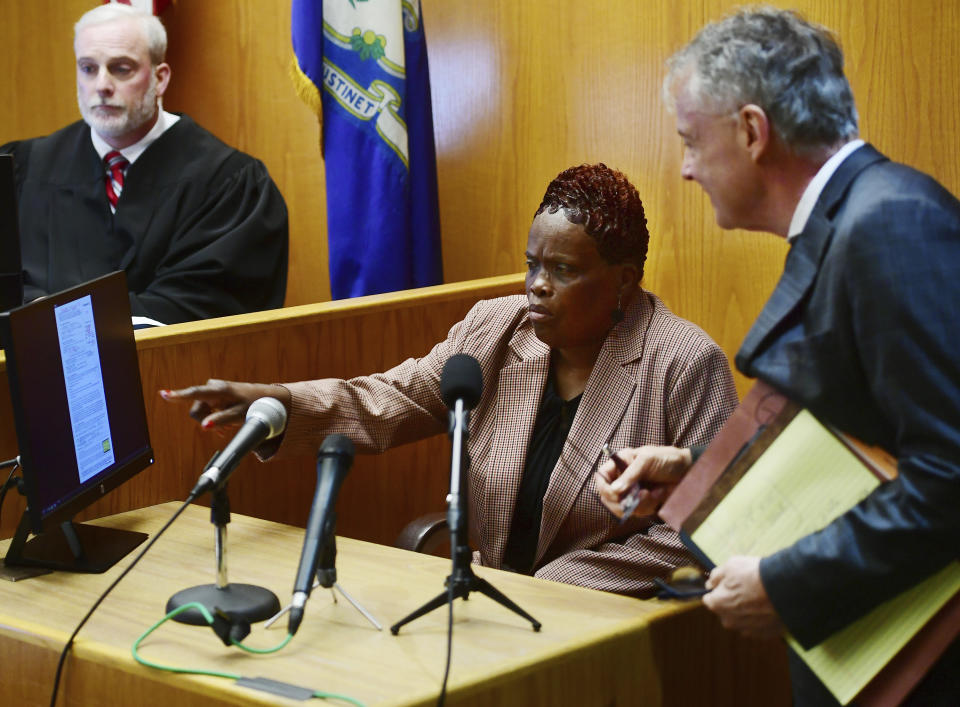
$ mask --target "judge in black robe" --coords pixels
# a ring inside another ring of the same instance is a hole
[[[118,269],[126,270],[132,315],[148,317],[165,324],[281,307],[285,296],[288,250],[288,220],[284,200],[261,162],[228,146],[184,114],[128,167],[115,215],[111,211],[105,192],[103,164],[92,143],[89,126],[81,120],[46,137],[8,143],[0,151],[14,154],[26,301],[61,290]]]

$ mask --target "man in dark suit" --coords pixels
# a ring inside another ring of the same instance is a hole
[[[754,635],[779,635],[785,628],[805,647],[810,647],[957,559],[960,535],[960,203],[932,178],[892,161],[858,139],[857,115],[838,44],[829,32],[788,11],[754,7],[707,26],[670,61],[666,88],[685,147],[682,177],[698,182],[710,197],[720,227],[771,231],[792,241],[782,277],[737,354],[737,368],[778,388],[823,420],[867,442],[882,446],[897,456],[899,476],[822,530],[769,557],[736,557],[712,571],[704,603],[729,627]],[[620,480],[610,464],[600,470],[597,481],[603,501],[616,513],[624,493],[636,479],[674,483],[690,463],[684,455],[642,448],[626,455],[632,463]],[[960,704],[960,647],[955,643],[911,696],[912,704]],[[836,704],[835,700],[794,655],[791,666],[796,704]],[[665,489],[647,495],[638,513],[652,512]]]

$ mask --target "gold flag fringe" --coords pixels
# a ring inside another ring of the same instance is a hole
[[[291,59],[290,70],[290,76],[298,96],[317,116],[319,131],[319,147],[323,155],[323,130],[322,107],[322,98],[318,88],[299,66],[296,56]]]

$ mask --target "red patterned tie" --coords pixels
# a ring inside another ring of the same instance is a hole
[[[124,183],[124,173],[129,163],[119,151],[111,151],[105,155],[104,160],[107,170],[107,174],[105,178],[105,187],[107,197],[111,205],[111,209],[115,212]]]

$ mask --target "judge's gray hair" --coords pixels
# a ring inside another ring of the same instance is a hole
[[[140,23],[147,45],[147,49],[152,65],[156,66],[164,61],[167,47],[167,34],[162,22],[152,14],[127,5],[111,2],[91,9],[81,16],[74,26],[75,40],[78,33],[83,28],[125,19],[135,19]]]
[[[719,113],[734,112],[745,104],[756,104],[766,113],[777,136],[797,154],[811,153],[854,139],[858,133],[858,117],[851,88],[843,72],[843,54],[838,41],[828,29],[808,21],[795,12],[763,6],[742,9],[723,19],[705,26],[691,42],[668,60],[664,91],[668,104],[672,106],[672,93],[678,79],[689,77],[688,87],[694,100],[702,107]]]

